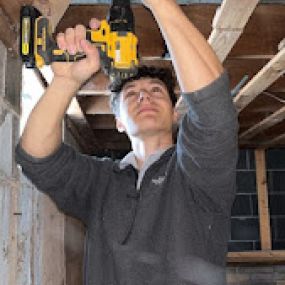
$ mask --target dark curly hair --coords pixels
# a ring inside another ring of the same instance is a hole
[[[113,113],[117,116],[119,116],[119,101],[121,92],[125,84],[142,78],[156,78],[162,81],[165,85],[167,89],[173,106],[176,104],[177,98],[174,92],[175,84],[176,82],[170,70],[166,68],[159,68],[151,66],[139,66],[137,74],[127,79],[114,81],[109,85],[109,90],[111,91],[110,102],[110,106]]]

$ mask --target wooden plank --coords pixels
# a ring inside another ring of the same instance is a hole
[[[246,86],[244,86],[237,96],[236,96],[234,100],[237,110],[240,112],[254,99],[263,91],[267,89],[268,87],[285,73],[285,48],[283,48],[271,61],[262,68]]]
[[[41,284],[64,284],[65,276],[66,276],[65,269],[64,235],[65,219],[64,213],[60,212],[54,202],[47,196],[41,193],[40,194],[38,200],[39,210],[38,208],[40,228],[39,235],[34,237],[40,240],[41,265],[41,269],[40,273],[41,277]]]
[[[239,139],[249,139],[255,136],[256,134],[261,132],[268,128],[269,128],[285,119],[285,106],[284,106],[277,111],[252,127],[241,134],[239,135]]]
[[[270,222],[270,218],[268,200],[267,180],[266,175],[265,149],[255,149],[256,171],[256,176],[257,190],[258,198],[259,220],[260,231],[261,249],[264,250],[271,250],[272,246],[271,237]]]
[[[214,18],[213,23],[213,30],[208,40],[208,41],[212,46],[220,60],[224,61],[239,38],[243,31],[243,30],[255,8],[259,0],[238,0],[240,1],[232,0],[224,0],[221,5],[218,9]]]
[[[17,217],[13,214],[15,213],[16,201],[18,190],[15,183],[13,183],[11,178],[5,177],[4,178],[0,172],[0,230],[0,247],[1,251],[0,258],[0,271],[1,281],[4,284],[15,284],[16,278],[17,258],[17,241],[16,237],[17,227]]]
[[[224,0],[221,5],[218,9],[213,21],[213,28],[230,30],[243,29],[247,23],[250,17],[255,9],[257,4],[258,4],[259,0],[238,0],[240,1],[232,0]]]
[[[262,250],[262,251],[239,252],[232,252],[228,253],[227,258],[227,262],[230,263],[260,263],[258,264],[267,263],[284,263],[285,261],[285,250],[270,250],[266,251]]]
[[[242,29],[241,31],[237,31],[233,30],[231,31],[216,29],[214,29],[211,34],[210,39],[209,37],[208,41],[211,45],[219,59],[220,59],[222,63],[226,58],[237,41],[242,33]]]

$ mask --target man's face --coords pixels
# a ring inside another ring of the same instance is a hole
[[[119,116],[117,119],[117,130],[126,132],[129,136],[142,137],[148,135],[163,133],[168,133],[172,136],[172,127],[176,120],[176,113],[174,109],[166,87],[164,83],[158,79],[154,78],[141,78],[141,79],[126,83],[121,92],[119,108]]]

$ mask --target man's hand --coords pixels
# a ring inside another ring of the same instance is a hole
[[[69,54],[73,55],[79,52],[85,53],[87,57],[77,62],[70,63],[66,63],[56,62],[52,64],[52,67],[55,77],[60,77],[65,79],[66,83],[73,82],[79,85],[83,84],[87,80],[95,73],[100,69],[100,60],[98,51],[96,47],[86,40],[86,28],[82,25],[78,25],[74,28],[69,28],[63,33],[59,33],[57,36],[57,42],[59,49],[66,50]],[[100,26],[100,21],[94,18],[90,20],[90,29],[98,29]]]

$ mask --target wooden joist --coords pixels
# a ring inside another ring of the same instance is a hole
[[[240,134],[239,138],[242,139],[249,139],[253,137],[257,134],[271,127],[284,120],[285,118],[285,106],[284,106],[277,111],[252,127],[246,131],[241,134]]]
[[[267,263],[284,263],[285,261],[285,250],[272,250],[264,251],[266,250],[263,250],[259,251],[239,252],[232,252],[228,253],[227,258],[227,262],[230,263],[258,263],[262,264]]]
[[[252,79],[246,86],[244,86],[237,96],[236,96],[234,100],[237,110],[240,112],[254,99],[262,92],[265,90],[273,83],[285,73],[285,48],[283,47],[276,55],[273,59],[266,64]]]
[[[239,38],[243,31],[245,26],[259,1],[257,0],[224,0],[222,4],[218,9],[214,18],[212,26],[214,27],[208,41],[212,46],[221,61],[224,61],[227,56]]]

